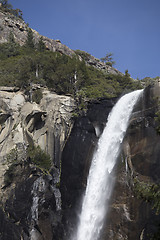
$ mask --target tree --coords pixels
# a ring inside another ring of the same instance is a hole
[[[8,39],[8,57],[15,56],[17,56],[19,53],[19,49],[20,51],[19,47],[20,47],[18,43],[15,42],[15,40],[14,35],[12,31],[10,31]]]
[[[130,73],[129,75],[128,70],[129,69],[125,70],[125,77],[129,79],[130,77]]]
[[[8,0],[0,0],[0,5],[3,9],[8,10],[12,9],[12,5],[8,3]]]
[[[33,33],[30,27],[28,30],[27,38],[26,41],[25,46],[32,49],[35,47]]]
[[[113,61],[113,53],[107,53],[106,56],[100,59],[101,61],[106,63],[106,65],[108,65],[113,66],[115,63],[115,61]]]
[[[34,164],[38,167],[42,169],[44,171],[49,171],[52,165],[52,162],[49,154],[44,151],[39,147],[41,146],[33,146],[35,145],[31,146],[31,144],[27,149],[27,155],[28,161]]]
[[[8,42],[11,43],[15,43],[14,35],[12,31],[10,31],[8,38]]]
[[[0,54],[1,52],[0,56],[1,60],[4,59],[14,56],[20,55],[19,54],[20,47],[19,44],[15,42],[14,36],[12,32],[10,32],[8,38],[8,42],[1,44],[0,45]]]
[[[16,17],[22,19],[23,21],[23,16],[22,18],[23,12],[19,9],[12,9],[10,12]]]
[[[38,51],[43,52],[46,48],[45,44],[43,40],[43,37],[41,36],[38,43],[37,47]]]
[[[9,2],[8,4],[8,0],[0,0],[0,9],[5,12],[8,12],[14,15],[14,16],[23,20],[22,14],[23,15],[22,11],[19,9],[13,9],[13,7]]]

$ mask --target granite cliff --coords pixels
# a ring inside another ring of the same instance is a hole
[[[59,223],[60,219],[59,213],[61,209],[61,195],[58,187],[60,179],[61,154],[73,123],[72,118],[72,113],[75,107],[73,99],[71,97],[59,95],[50,92],[46,89],[41,89],[43,94],[40,104],[28,101],[28,97],[21,91],[15,88],[1,87],[0,90],[0,175],[0,187],[1,209],[0,213],[1,229],[0,239],[26,239],[52,239],[55,226]],[[30,162],[27,156],[27,147],[33,145],[38,146],[50,155],[52,165],[50,173],[45,171],[42,166]]]
[[[12,32],[14,36],[16,42],[17,42],[22,46],[25,42],[27,38],[27,33],[29,28],[27,24],[21,19],[17,18],[9,13],[5,13],[0,10],[0,43],[4,43],[8,41],[9,36],[10,32]],[[36,30],[32,29],[33,34],[35,42],[36,43],[38,42],[41,37],[43,37],[43,40],[47,49],[52,51],[55,52],[59,52],[63,54],[67,55],[71,57],[75,55],[75,51],[66,46],[66,45],[62,44],[60,40],[56,40],[48,38],[39,34]],[[114,68],[110,66],[106,66],[106,64],[102,62],[98,59],[91,55],[87,53],[85,59],[80,54],[79,57],[80,60],[84,59],[86,62],[86,64],[93,66],[108,73],[115,74],[121,74],[121,72]],[[83,54],[85,52],[79,51]]]
[[[75,107],[73,99],[68,96],[59,95],[50,92],[46,89],[42,89],[43,97],[39,104],[28,101],[28,96],[16,88],[6,88],[2,87],[0,91],[1,114],[0,112],[1,128],[0,136],[1,142],[1,154],[0,158],[1,170],[0,174],[1,190],[1,206],[0,211],[1,233],[1,239],[8,240],[12,235],[12,239],[68,239],[70,234],[75,229],[77,220],[77,214],[80,208],[80,200],[85,189],[88,170],[90,165],[91,158],[100,134],[104,127],[108,115],[115,103],[117,99],[103,99],[95,101],[89,103],[87,112],[85,116],[81,116],[73,121],[72,116]],[[157,229],[156,223],[160,220],[158,216],[150,203],[146,203],[143,199],[139,199],[135,191],[135,179],[144,184],[159,183],[159,146],[160,138],[156,131],[155,113],[158,109],[159,86],[157,81],[156,86],[146,88],[142,98],[135,108],[130,121],[130,125],[125,138],[120,159],[116,169],[116,176],[115,189],[111,199],[110,212],[108,224],[104,227],[102,239],[126,239],[130,240],[139,239],[150,239],[150,237]],[[34,144],[39,146],[49,154],[52,160],[52,166],[50,172],[47,172],[29,160],[26,150],[28,145]]]
[[[88,102],[87,111],[80,116],[74,114],[78,103],[70,96],[60,95],[39,85],[32,85],[28,95],[24,90],[14,87],[0,87],[0,227],[0,240],[30,240],[67,240],[76,227],[82,196],[86,186],[86,181],[91,159],[99,137],[107,120],[107,116],[118,98],[103,98]],[[120,159],[115,169],[116,175],[115,186],[110,205],[109,220],[104,226],[101,239],[118,240],[149,240],[154,233],[158,231],[159,217],[156,213],[156,209],[152,209],[152,204],[139,197],[136,190],[137,182],[139,186],[155,184],[159,184],[159,172],[160,168],[159,157],[160,138],[156,131],[157,123],[155,119],[156,113],[159,109],[160,86],[158,80],[154,85],[145,88],[143,96],[135,108],[131,118],[129,127],[123,144]],[[7,42],[10,32],[14,34],[15,39],[21,46],[26,42],[28,27],[22,19],[18,19],[11,15],[0,11],[0,43]],[[63,45],[60,41],[42,37],[48,50],[61,53],[72,57],[76,52]],[[110,74],[121,74],[118,70],[101,62],[92,56],[85,53],[85,63]],[[37,90],[41,91],[41,99],[36,103],[32,97]],[[36,43],[42,36],[32,29]],[[49,169],[43,162],[44,158],[50,159]],[[82,51],[78,58],[82,61]],[[33,151],[29,152],[29,147],[34,147]],[[37,162],[37,153],[39,158],[42,162]]]
[[[156,113],[158,110],[158,102],[160,90],[158,81],[154,86],[147,87],[144,91],[143,96],[135,108],[131,118],[130,123],[123,145],[119,161],[115,169],[116,175],[115,186],[110,205],[109,219],[103,229],[101,239],[120,240],[124,239],[129,240],[133,240],[137,239],[142,240],[151,239],[156,231],[157,233],[160,220],[159,216],[153,208],[152,201],[148,203],[135,192],[137,182],[139,183],[139,187],[144,186],[149,189],[150,184],[159,184],[159,150],[160,138],[156,130],[157,124],[155,120]],[[63,218],[66,231],[66,239],[70,238],[68,234],[73,232],[76,226],[77,218],[81,204],[81,200],[86,184],[86,179],[92,154],[97,141],[96,131],[101,132],[108,114],[115,102],[115,98],[110,101],[103,101],[99,103],[92,104],[89,109],[87,116],[78,120],[75,124],[62,155],[62,170],[61,183],[62,205],[65,212]],[[71,154],[71,146],[75,147]],[[77,139],[81,144],[76,144]],[[143,195],[144,188],[141,193]],[[83,150],[79,148],[82,146]]]

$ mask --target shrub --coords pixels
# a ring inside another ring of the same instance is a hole
[[[17,165],[13,163],[13,165],[12,163],[6,171],[4,175],[4,182],[5,186],[9,186],[13,181],[16,175],[15,171],[16,169],[16,167]]]
[[[81,56],[82,59],[86,61],[88,61],[90,59],[91,55],[88,53],[84,51],[79,50],[75,50],[75,53],[80,56]]]
[[[159,136],[160,134],[160,111],[156,112],[156,117],[153,119],[155,119],[156,127],[156,131]]]
[[[34,164],[38,167],[45,171],[49,171],[51,167],[51,159],[49,155],[50,154],[48,154],[39,147],[41,146],[29,146],[27,150],[27,156],[29,161]]]
[[[33,92],[32,101],[37,103],[38,104],[39,104],[43,96],[42,91],[41,89],[38,89]]]
[[[16,46],[14,42],[12,42],[13,48],[8,43],[4,44],[0,44],[0,59],[1,57],[0,66],[0,85],[11,86],[17,86],[23,89],[30,88],[31,83],[35,83],[42,84],[52,90],[59,94],[69,94],[75,98],[78,92],[83,91],[87,99],[93,99],[105,97],[109,98],[114,97],[121,95],[125,91],[129,91],[137,89],[141,87],[140,81],[134,81],[127,72],[123,75],[118,75],[108,74],[91,66],[87,66],[84,61],[80,61],[77,56],[71,57],[61,54],[57,52],[51,52],[41,48],[40,48],[39,52],[36,48]],[[42,94],[38,91],[35,95],[35,101],[39,102]],[[33,47],[33,37],[30,30],[30,45]],[[88,53],[82,52],[87,59]],[[10,41],[13,40],[13,36],[10,36]]]
[[[5,186],[6,186],[10,185],[13,181],[16,175],[16,170],[17,164],[18,166],[17,159],[18,155],[17,148],[12,149],[9,153],[8,155],[7,153],[7,163],[9,166],[4,175],[4,182]]]
[[[33,33],[31,28],[29,28],[27,33],[27,37],[25,45],[27,48],[34,49],[35,45],[34,40]]]
[[[147,202],[152,204],[152,207],[156,210],[156,214],[159,214],[160,210],[160,185],[158,184],[150,183],[146,183],[142,181],[141,182],[137,179],[135,177],[134,182],[134,189],[136,196]]]
[[[22,11],[19,9],[13,9],[12,5],[7,1],[9,0],[0,0],[0,5],[1,3],[0,8],[3,12],[9,12],[10,13],[17,18],[23,19],[22,15],[23,15]]]

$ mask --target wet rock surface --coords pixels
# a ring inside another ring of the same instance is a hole
[[[54,183],[54,176],[44,176],[39,172],[35,172],[35,170],[33,175],[33,169],[29,167],[22,167],[19,175],[17,174],[12,183],[11,186],[6,186],[7,190],[7,200],[3,202],[0,211],[1,232],[0,239],[6,240],[11,239],[15,240],[18,239],[23,239],[27,240],[32,239],[45,239],[52,240],[56,229],[58,224],[61,222],[60,209],[57,209],[57,196],[52,189],[53,187],[57,189],[57,193],[59,191],[56,187]],[[6,195],[5,189],[3,191]],[[13,183],[15,185],[13,188]]]
[[[148,182],[155,183],[159,182],[160,178],[159,174],[160,166],[159,160],[160,150],[160,137],[156,131],[155,115],[158,109],[158,105],[157,96],[159,99],[159,92],[156,86],[151,86],[145,89],[143,96],[135,107],[134,111],[131,118],[129,127],[124,140],[119,161],[115,169],[115,187],[111,199],[110,206],[110,210],[108,214],[107,220],[102,231],[100,239],[121,240],[150,239],[153,233],[157,231],[157,224],[160,220],[159,215],[156,215],[156,211],[152,207],[151,203],[147,203],[142,199],[138,198],[134,190],[134,180],[135,178],[146,183]],[[85,119],[78,119],[74,126],[63,153],[62,160],[61,190],[62,196],[63,220],[65,227],[65,232],[64,239],[69,239],[70,232],[72,235],[76,228],[80,211],[83,193],[86,186],[86,180],[91,159],[93,153],[98,139],[96,133],[96,126],[102,133],[107,116],[111,109],[112,103],[103,101],[100,103],[96,103],[91,106]]]
[[[86,182],[91,160],[99,137],[105,125],[108,114],[118,99],[103,99],[89,104],[87,115],[75,119],[73,127],[71,119],[74,104],[70,97],[60,96],[44,90],[42,99],[40,105],[34,103],[26,102],[25,96],[19,91],[9,91],[6,93],[3,89],[0,93],[1,112],[0,116],[1,132],[0,136],[1,138],[1,199],[0,216],[1,232],[0,239],[9,240],[11,235],[13,240],[26,239],[67,240],[75,231],[81,206],[82,197],[86,187]],[[159,160],[160,138],[156,132],[155,114],[158,110],[157,97],[159,97],[159,92],[153,87],[148,87],[133,112],[128,130],[122,146],[122,151],[117,165],[114,170],[116,174],[115,185],[110,204],[110,209],[107,222],[105,224],[102,232],[101,239],[115,240],[119,239],[133,240],[137,239],[144,240],[149,240],[150,234],[157,230],[155,222],[160,221],[159,216],[155,214],[155,211],[149,203],[145,203],[142,199],[138,199],[134,191],[134,179],[135,177],[142,181],[155,183],[159,182],[159,173],[160,167]],[[54,165],[50,175],[45,175],[31,164],[25,162],[25,143],[31,141],[35,142],[48,152],[52,158]],[[7,181],[8,185],[4,183],[4,174],[8,167],[4,155],[16,146],[18,150],[18,159],[15,172],[15,178],[10,182]],[[60,143],[57,148],[53,143],[55,138]],[[61,169],[61,178],[59,171]]]
[[[78,222],[78,215],[80,211],[82,196],[85,190],[86,186],[87,177],[93,153],[97,143],[98,137],[96,133],[96,128],[98,128],[100,133],[102,131],[105,125],[107,117],[111,109],[115,103],[116,99],[111,99],[109,100],[105,99],[100,101],[92,103],[88,106],[88,112],[86,116],[77,119],[75,122],[69,138],[65,146],[62,156],[61,184],[62,203],[63,215],[63,222],[65,231],[64,234],[64,239],[69,239],[71,234],[75,231],[77,220]]]
[[[99,137],[103,130],[109,113],[117,99],[103,99],[89,104],[87,115],[76,119],[73,127],[72,114],[75,106],[73,99],[67,96],[58,95],[45,89],[40,104],[29,101],[28,97],[16,87],[0,87],[0,199],[0,240],[30,240],[62,240],[68,240],[70,235],[75,231],[81,206],[82,197],[86,187],[86,182],[91,160]],[[158,103],[160,92],[159,82],[145,89],[144,94],[134,110],[126,136],[124,140],[119,161],[115,169],[116,174],[114,191],[111,198],[108,220],[105,224],[102,232],[101,239],[116,240],[149,240],[152,233],[157,231],[156,223],[160,222],[159,216],[155,212],[150,204],[138,199],[134,191],[134,178],[146,182],[159,183],[160,177],[160,163],[159,159],[160,153],[160,138],[156,131],[155,112],[159,110]],[[0,11],[0,43],[6,43],[12,31],[16,41],[21,45],[26,42],[28,26],[21,20]],[[34,166],[26,161],[26,147],[33,143],[38,145],[50,155],[53,164],[51,174],[45,174]],[[76,53],[64,45],[60,41],[43,37],[47,50],[72,56]],[[85,63],[110,74],[121,74],[118,70],[101,62],[89,54]],[[6,179],[6,172],[9,168],[8,155],[12,149],[17,149],[17,162],[14,169],[14,178]],[[42,35],[32,29],[36,44]]]
[[[159,157],[160,151],[160,136],[157,134],[156,129],[155,115],[158,109],[158,103],[157,98],[159,95],[155,95],[155,87],[151,86],[144,90],[143,96],[135,108],[131,118],[129,127],[123,143],[122,153],[116,168],[116,179],[115,186],[111,201],[109,218],[106,225],[104,227],[102,240],[106,238],[112,240],[122,239],[135,240],[133,239],[149,240],[153,233],[157,231],[158,222],[160,222],[160,217],[156,213],[156,211],[150,203],[147,203],[136,195],[135,188],[135,179],[145,183],[158,183],[160,179],[159,171],[160,167]]]

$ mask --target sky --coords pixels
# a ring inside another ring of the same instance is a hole
[[[132,77],[141,79],[147,77],[153,77],[160,76],[160,0],[26,0],[9,0],[8,2],[12,4],[13,8],[18,8],[22,10],[25,22],[29,23],[29,26],[39,32],[40,34],[53,39],[58,39],[70,48],[74,50],[78,49],[89,53],[97,58],[105,57],[107,53],[113,53],[113,59],[117,63],[113,66],[123,73],[128,70]]]

